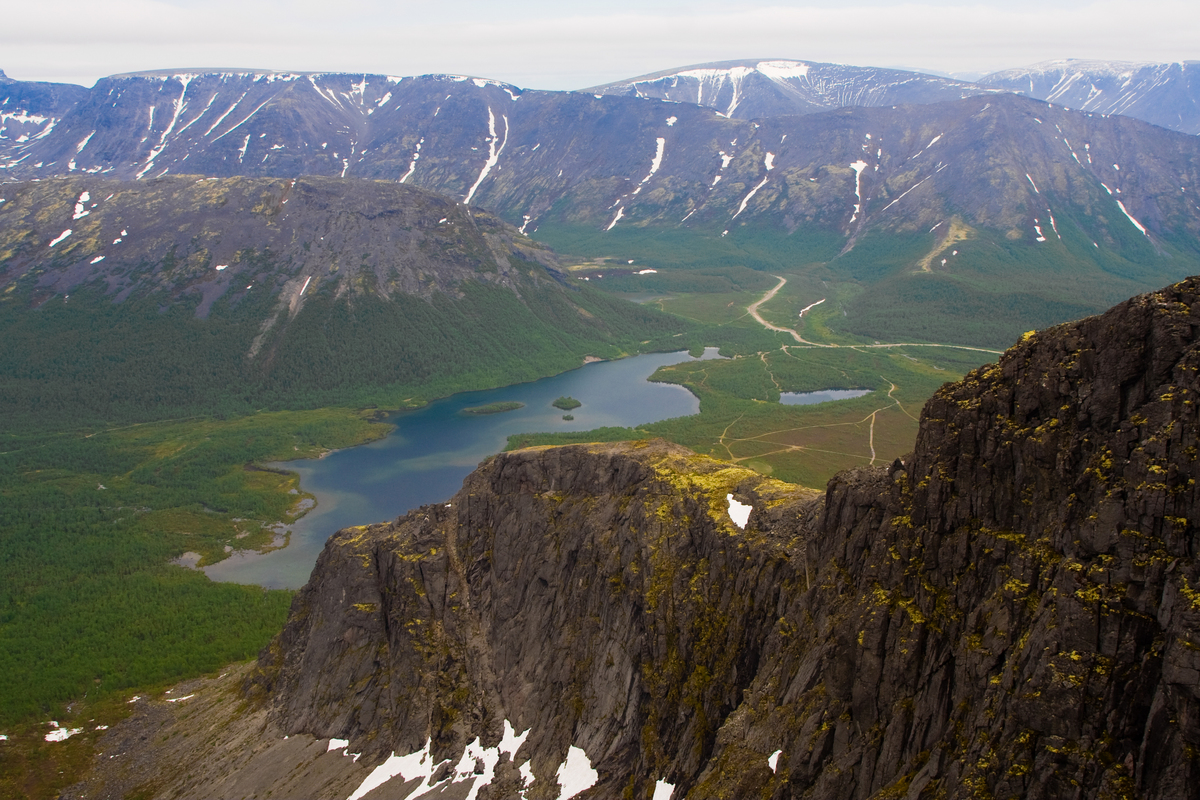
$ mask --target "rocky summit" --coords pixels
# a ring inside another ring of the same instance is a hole
[[[656,441],[507,452],[483,464],[448,503],[423,507],[391,523],[342,530],[330,539],[309,583],[296,597],[287,626],[253,666],[187,688],[188,702],[141,702],[134,718],[106,734],[92,777],[67,796],[114,796],[138,786],[153,796],[653,798],[1192,797],[1200,774],[1200,567],[1197,563],[1200,461],[1200,279],[1191,279],[1085,320],[1029,335],[998,360],[941,389],[925,406],[914,453],[886,467],[841,473],[822,496]]]

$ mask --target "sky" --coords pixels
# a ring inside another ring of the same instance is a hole
[[[517,4],[485,0],[335,0],[57,0],[52,4],[9,2],[0,36],[0,66],[10,78],[90,84],[107,75],[141,70],[231,67],[303,71],[370,72],[397,76],[452,72],[502,80],[527,88],[558,90],[578,89],[675,67],[719,60],[778,58],[977,74],[1059,58],[1152,61],[1200,60],[1200,4],[1192,0],[1013,0],[899,2],[895,0],[806,0],[802,2],[674,2],[670,0],[610,0],[604,4],[571,0],[525,0]]]

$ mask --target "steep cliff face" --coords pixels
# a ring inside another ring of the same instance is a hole
[[[287,625],[242,686],[257,707],[259,759],[198,744],[190,777],[158,778],[160,793],[204,797],[204,770],[237,784],[239,796],[264,795],[283,780],[329,797],[738,798],[1194,797],[1200,744],[1200,565],[1196,564],[1200,430],[1200,278],[1116,306],[1104,315],[1029,336],[999,360],[942,389],[927,405],[914,454],[885,468],[842,473],[821,496],[657,442],[523,450],[483,464],[449,503],[422,508],[392,523],[344,530],[331,538]],[[289,773],[278,754],[341,749],[361,758],[298,759]]]
[[[282,728],[340,738],[376,756],[417,752],[429,739],[432,763],[458,758],[474,737],[494,747],[508,724],[531,735],[506,763],[531,764],[527,797],[559,796],[557,773],[573,746],[583,750],[599,775],[589,797],[648,796],[660,779],[674,784],[676,797],[1183,796],[1195,785],[1200,712],[1200,572],[1196,565],[1199,283],[1192,281],[1124,303],[1103,316],[1037,334],[929,401],[914,456],[887,468],[841,475],[821,502],[663,445],[600,446],[518,452],[485,464],[448,505],[421,509],[395,524],[344,531],[331,540],[283,635],[260,662],[260,679]],[[728,493],[756,508],[743,531],[729,519],[725,504]],[[513,770],[498,773],[498,797],[523,789]]]
[[[1194,794],[1200,687],[1200,573],[1197,569],[1197,333],[1200,317],[1194,280],[1131,300],[1104,315],[1039,334],[1013,348],[999,361],[940,391],[926,406],[914,456],[883,471],[842,476],[831,483],[819,523],[809,534],[808,562],[817,570],[816,589],[791,599],[781,613],[797,633],[764,646],[763,668],[747,696],[745,717],[724,729],[696,796],[710,796],[748,785],[779,797],[945,796],[1046,797],[1180,797]],[[740,766],[775,739],[783,751],[778,775],[755,777]]]
[[[450,504],[422,508],[393,524],[345,530],[329,541],[309,584],[297,598],[289,625],[259,664],[281,728],[350,740],[350,748],[374,755],[418,752],[429,740],[433,763],[457,760],[474,738],[494,748],[508,725],[529,735],[522,750],[535,778],[527,797],[559,797],[557,772],[574,746],[584,751],[599,774],[597,790],[611,797],[671,775],[696,775],[703,767],[717,728],[755,676],[762,643],[768,640],[783,593],[796,588],[790,563],[800,552],[795,532],[809,493],[662,443],[647,445],[601,445],[525,451],[497,458],[472,475]],[[727,513],[730,493],[756,508],[745,530],[739,529]],[[515,769],[499,773],[501,797],[523,787]]]

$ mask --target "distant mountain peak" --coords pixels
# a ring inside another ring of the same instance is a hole
[[[881,106],[930,103],[989,93],[993,91],[965,81],[897,69],[849,66],[792,59],[771,58],[702,63],[654,73],[584,90],[599,94],[641,97],[693,103],[712,108],[726,117],[747,119],[760,117],[805,114],[848,106]]]
[[[1008,91],[1094,113],[1132,116],[1162,127],[1194,134],[1200,133],[1200,62],[1184,61],[1156,63],[1083,59],[1056,59],[1018,68],[995,72],[980,79],[980,85]]]

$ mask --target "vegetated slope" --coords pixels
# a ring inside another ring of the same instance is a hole
[[[999,359],[938,392],[925,408],[914,454],[887,467],[842,473],[820,497],[662,443],[569,446],[508,452],[484,464],[449,503],[418,509],[393,523],[346,529],[331,538],[283,633],[262,655],[247,688],[270,712],[238,720],[232,709],[187,720],[189,774],[159,772],[156,790],[172,796],[200,796],[219,782],[223,793],[248,797],[288,782],[317,796],[346,797],[374,765],[400,796],[447,790],[485,797],[558,797],[590,785],[586,798],[646,797],[667,781],[676,797],[1176,797],[1190,795],[1198,765],[1192,754],[1200,720],[1200,567],[1197,563],[1200,279],[1191,279],[1090,318],[1029,337]],[[140,752],[134,738],[117,730],[109,740],[121,762],[102,759],[95,780],[121,780]],[[345,758],[312,759],[341,749],[363,755],[352,769]],[[134,721],[162,725],[164,703]],[[237,737],[259,743],[252,755]]]
[[[84,87],[72,84],[20,81],[9,78],[0,69],[0,163],[6,163],[12,154],[28,142],[39,139],[49,134],[65,113],[85,98],[89,92]]]
[[[653,98],[707,106],[727,117],[745,119],[804,114],[850,106],[885,106],[937,102],[1002,91],[948,78],[904,70],[778,59],[766,60],[755,59],[705,63],[662,71],[582,90],[599,94]]]
[[[859,282],[865,291],[844,309],[846,330],[878,339],[921,339],[999,346],[1025,330],[1101,310],[1119,299],[1188,275],[1200,260],[1200,205],[1195,202],[1200,139],[1124,118],[1091,115],[1004,93],[924,105],[846,109],[756,121],[728,119],[695,104],[577,93],[534,92],[480,79],[446,76],[397,79],[384,76],[165,73],[106,78],[52,130],[5,165],[10,175],[33,177],[84,171],[142,179],[182,171],[224,176],[344,175],[416,184],[484,207],[562,250],[688,264],[746,265],[773,270],[827,262],[829,278]]]
[[[572,368],[587,355],[618,356],[650,338],[683,329],[682,321],[564,283],[551,252],[487,213],[417,188],[369,181],[329,179],[203,179],[192,176],[131,183],[84,176],[5,186],[0,212],[0,322],[6,344],[0,363],[6,386],[1,411],[10,418],[143,419],[206,411],[345,402],[401,402],[473,386],[501,385]]]
[[[1146,63],[1078,59],[1064,59],[1044,62],[1027,67],[1004,70],[984,76],[977,82],[982,86],[1005,90],[1083,110],[1106,114],[1118,114],[1136,118],[1167,128],[1193,134],[1200,134],[1200,62]]]

